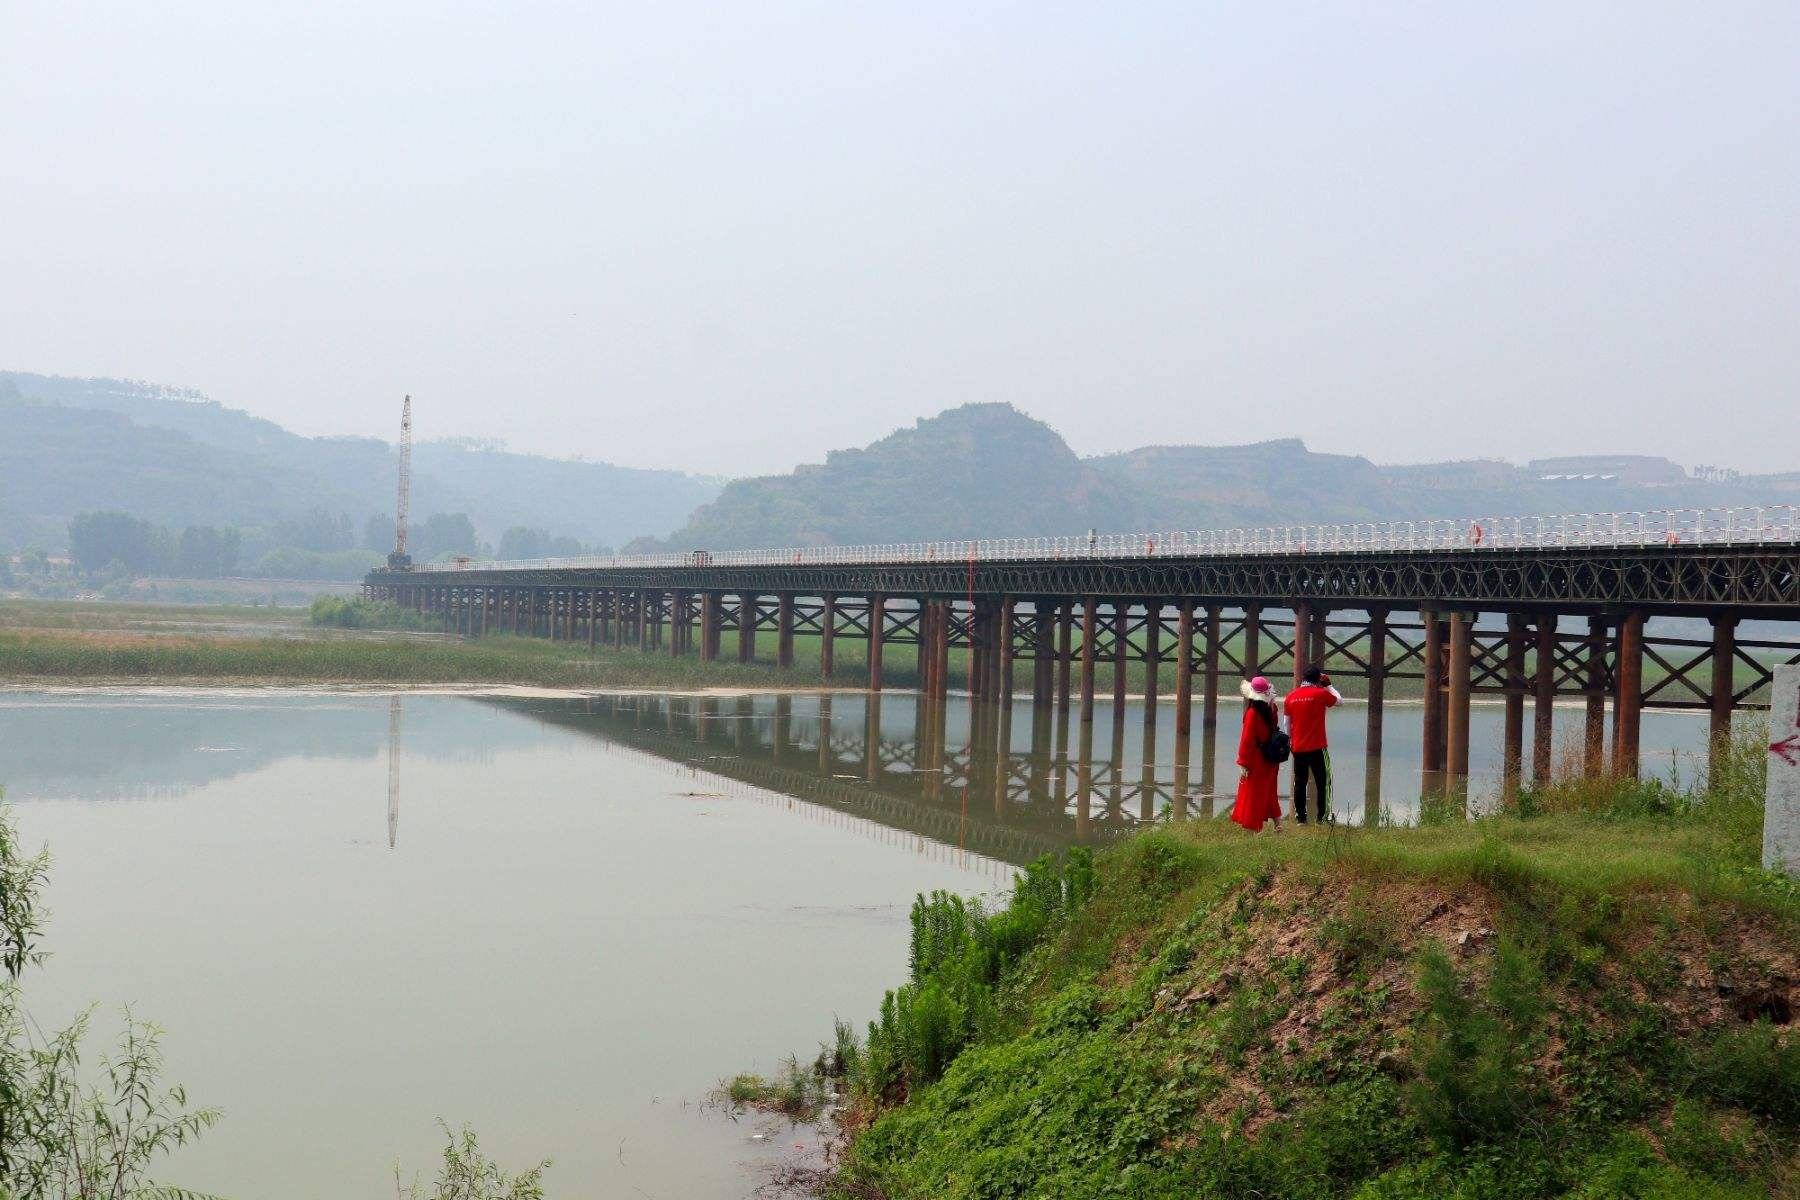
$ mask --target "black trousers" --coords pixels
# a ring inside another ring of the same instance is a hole
[[[1316,784],[1315,815],[1321,820],[1326,819],[1331,812],[1331,767],[1328,747],[1316,750],[1295,751],[1292,756],[1294,767],[1294,817],[1303,824],[1308,820],[1309,779]]]

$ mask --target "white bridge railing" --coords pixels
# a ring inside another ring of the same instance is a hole
[[[439,562],[417,565],[416,572],[506,569],[899,564],[1100,558],[1129,559],[1353,552],[1468,551],[1578,547],[1643,547],[1800,542],[1800,510],[1793,506],[1662,510],[1596,514],[1289,526],[1211,531],[962,540],[732,551]]]

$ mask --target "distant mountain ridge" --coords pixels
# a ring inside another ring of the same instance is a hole
[[[1634,456],[1606,456],[1616,470],[1583,472],[1572,468],[1601,459],[1548,459],[1523,467],[1491,460],[1382,467],[1362,457],[1313,452],[1297,437],[1232,446],[1162,445],[1081,459],[1050,426],[1006,404],[984,403],[950,409],[857,450],[833,451],[823,464],[804,465],[789,474],[736,480],[667,539],[640,538],[635,549],[727,549],[945,538],[1059,535],[1087,530],[1141,531],[1554,513],[1618,509],[1785,503],[1800,499],[1800,473],[1703,482],[1668,460]]]
[[[1547,458],[1522,466],[1490,460],[1383,466],[1357,456],[1318,453],[1296,438],[1229,446],[1159,445],[1083,458],[1050,426],[1006,404],[978,403],[945,410],[859,448],[839,450],[791,472],[732,481],[519,454],[460,441],[426,441],[415,448],[413,513],[467,513],[485,540],[516,524],[631,549],[717,549],[1131,531],[1800,502],[1800,473],[1697,478],[1670,460],[1621,454]],[[373,437],[306,437],[193,393],[139,382],[0,372],[0,550],[65,546],[68,520],[82,511],[117,509],[175,530],[190,524],[263,528],[319,507],[360,521],[393,510],[394,447]]]
[[[395,448],[377,438],[305,436],[189,392],[129,381],[66,378],[0,371],[0,538],[55,547],[62,545],[67,520],[80,511],[115,508],[176,529],[188,524],[263,526],[319,506],[361,520],[394,510]],[[466,512],[490,541],[513,524],[537,527],[590,542],[617,545],[648,530],[669,529],[718,492],[723,482],[684,474],[553,459],[449,442],[422,441],[414,450],[413,513]]]

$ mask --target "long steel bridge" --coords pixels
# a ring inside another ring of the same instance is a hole
[[[840,658],[872,692],[908,676],[929,701],[942,701],[954,675],[979,703],[1011,702],[1027,669],[1033,702],[1092,724],[1098,674],[1105,667],[1116,717],[1126,706],[1130,675],[1152,703],[1172,670],[1179,755],[1197,705],[1204,729],[1216,727],[1220,677],[1294,674],[1310,663],[1366,683],[1369,754],[1378,758],[1388,682],[1416,680],[1424,698],[1423,770],[1453,782],[1468,777],[1470,699],[1484,693],[1505,698],[1505,787],[1552,772],[1552,710],[1559,698],[1580,698],[1587,707],[1583,759],[1590,772],[1638,770],[1641,713],[1646,707],[1709,711],[1716,742],[1735,709],[1758,704],[1778,663],[1800,661],[1800,509],[1767,507],[1008,539],[484,562],[462,560],[371,572],[364,593],[441,617],[462,636],[510,633],[718,661],[729,633],[739,663],[769,652],[779,667],[794,667],[796,641],[813,640],[822,681],[840,684]],[[1771,636],[1742,636],[1743,621],[1770,622]],[[894,647],[912,647],[912,668],[893,663]],[[1531,755],[1524,755],[1527,700],[1531,709]]]

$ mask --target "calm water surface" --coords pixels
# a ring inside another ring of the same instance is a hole
[[[702,1103],[721,1077],[814,1047],[837,1015],[863,1023],[904,971],[907,905],[917,890],[996,891],[1016,864],[1071,842],[1100,842],[1153,820],[1219,818],[1230,807],[1236,705],[1211,745],[1198,730],[1181,763],[1170,708],[1129,707],[1116,729],[1103,705],[1089,736],[1019,704],[1008,714],[951,701],[938,732],[915,697],[887,696],[607,697],[569,701],[263,691],[0,692],[0,774],[27,838],[53,847],[51,965],[29,978],[29,1006],[46,1025],[101,1000],[100,1030],[114,1030],[119,1001],[166,1026],[171,1075],[227,1120],[164,1172],[188,1187],[251,1198],[382,1194],[397,1162],[428,1170],[439,1146],[435,1118],[472,1122],[492,1152],[517,1166],[551,1155],[557,1194],[721,1200],[750,1196],[799,1135],[762,1120],[732,1121]],[[1361,709],[1350,704],[1333,721],[1340,816],[1410,818],[1419,806],[1418,708],[1390,706],[1384,764],[1363,770]],[[1705,744],[1704,719],[1646,713],[1646,771],[1664,774]],[[1482,706],[1474,712],[1472,793],[1478,799],[1497,785],[1501,710]],[[1576,736],[1581,710],[1558,710],[1559,737]]]

